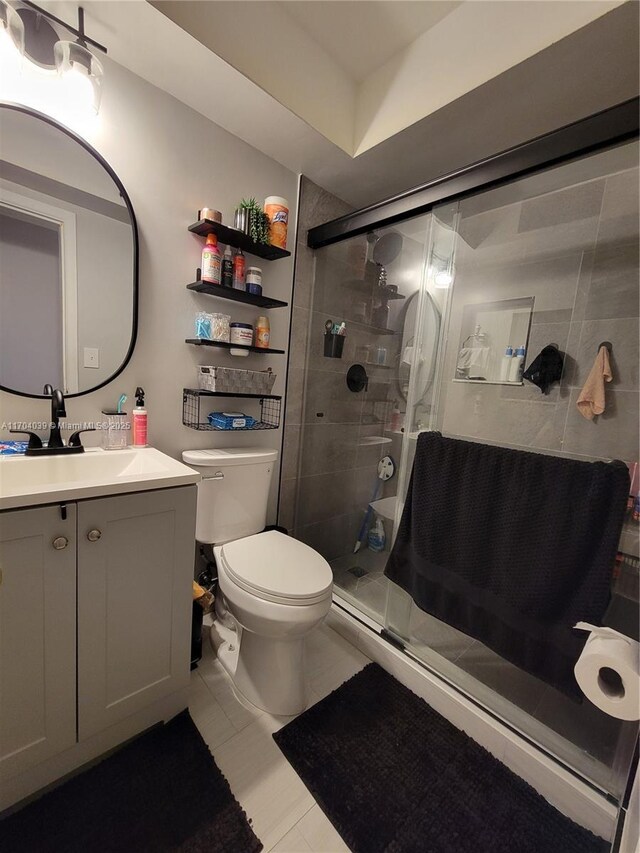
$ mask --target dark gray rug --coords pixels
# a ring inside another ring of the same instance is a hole
[[[272,736],[353,853],[574,853],[606,853],[610,845],[563,816],[531,787],[376,664],[370,665]]]
[[[151,730],[106,759],[0,822],[0,850],[4,853],[130,853],[163,853],[168,850],[186,853],[256,853],[263,848],[186,710],[164,726]]]

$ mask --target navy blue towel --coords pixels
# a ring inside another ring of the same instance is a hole
[[[599,625],[609,602],[613,568],[629,489],[628,470],[623,463],[586,462],[445,438],[433,431],[420,434],[405,506],[396,539],[385,570],[386,576],[405,590],[423,610],[479,640],[506,659],[576,699],[582,697],[572,671],[586,640],[585,633],[572,630],[578,620]]]

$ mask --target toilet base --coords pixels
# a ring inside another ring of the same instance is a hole
[[[211,628],[211,642],[221,664],[232,680],[237,692],[251,704],[262,710],[278,716],[291,716],[304,711],[308,704],[308,693],[305,675],[305,636],[288,639],[263,637],[242,629],[234,630],[216,620]]]

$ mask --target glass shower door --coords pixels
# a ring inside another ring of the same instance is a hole
[[[410,377],[418,363],[426,385],[432,385],[442,309],[435,298],[430,300],[430,308],[422,328],[419,354],[416,336],[416,319],[424,314],[422,285],[431,216],[425,215],[389,228],[382,228],[317,251],[312,307],[309,322],[294,534],[323,554],[333,568],[336,593],[382,625],[389,584],[383,573],[392,540]],[[384,541],[370,539],[370,531],[383,531]],[[384,480],[379,475],[379,464],[388,457],[393,461],[384,465]],[[343,324],[346,335],[333,335]]]
[[[416,368],[410,377],[395,519],[397,528],[415,451],[414,436],[424,429],[437,429],[446,436],[586,460],[619,458],[631,464],[638,458],[638,143],[629,143],[434,209],[423,284],[425,293],[441,290],[442,329],[433,385],[425,396],[424,376]],[[390,583],[384,624],[418,659],[608,793],[621,797],[632,756],[638,725],[611,718],[586,700],[578,705],[553,688],[504,659],[472,637],[420,610],[403,590]],[[638,526],[630,516],[624,525],[611,604],[603,621],[638,640]],[[584,420],[575,405],[601,341],[612,342],[614,380],[607,389],[607,410],[596,422]],[[525,348],[523,368],[549,343],[566,353],[562,376],[546,394],[521,378],[519,370],[511,377],[508,349]],[[526,321],[520,309],[522,299],[534,303]],[[415,335],[418,350],[424,346],[419,315]]]

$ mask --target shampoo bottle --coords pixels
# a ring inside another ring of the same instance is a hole
[[[144,391],[141,387],[137,387],[135,392],[136,404],[132,414],[132,419],[133,447],[143,447],[147,446],[147,411],[144,405]]]
[[[513,354],[513,348],[509,345],[506,349],[503,357],[501,362],[500,373],[500,381],[509,381],[510,370]]]
[[[245,290],[245,268],[246,264],[244,255],[241,249],[238,249],[233,260],[233,289]]]
[[[386,537],[382,518],[378,516],[373,527],[370,530],[368,536],[368,546],[370,550],[377,552],[383,551],[386,543]]]
[[[208,283],[221,285],[221,257],[220,252],[217,246],[217,238],[215,234],[211,233],[207,235],[205,246],[203,247],[202,257],[201,272],[202,280]]]
[[[525,347],[520,345],[517,349],[511,361],[509,373],[509,381],[514,382],[520,381],[522,377],[522,372],[525,353]]]

